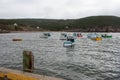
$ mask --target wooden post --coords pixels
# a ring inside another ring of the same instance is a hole
[[[23,51],[23,71],[29,72],[33,72],[34,68],[34,57],[31,51]]]

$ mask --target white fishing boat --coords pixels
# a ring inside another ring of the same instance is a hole
[[[67,34],[65,33],[61,33],[60,38],[60,40],[67,40]]]
[[[99,36],[99,35],[95,33],[90,33],[92,34],[87,34],[87,37],[90,38],[95,38]]]
[[[51,34],[49,33],[44,33],[39,37],[42,38],[47,38],[51,36]]]

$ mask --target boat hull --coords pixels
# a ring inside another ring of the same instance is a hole
[[[90,38],[93,40],[97,41],[101,41],[103,39],[100,37],[96,37],[98,38]]]
[[[74,43],[70,42],[71,41],[67,41],[63,43],[63,46],[66,47],[70,47],[74,46]]]
[[[102,36],[102,38],[112,38],[112,36]]]

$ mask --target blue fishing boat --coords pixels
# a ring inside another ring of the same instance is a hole
[[[71,47],[75,45],[75,38],[72,36],[68,36],[67,39],[68,40],[64,42],[63,45],[65,47]]]

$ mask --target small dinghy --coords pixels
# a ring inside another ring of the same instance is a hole
[[[74,43],[75,41],[75,40],[73,36],[68,36],[67,39],[68,40],[63,43],[64,48],[65,47],[71,47],[76,44]]]
[[[51,34],[49,33],[44,33],[39,37],[42,38],[47,38],[51,36]]]
[[[87,34],[87,37],[90,38],[95,38],[99,35],[95,33],[90,33],[92,34]]]
[[[83,37],[84,36],[80,33],[78,33],[77,36],[77,37],[81,38],[79,37]]]
[[[103,39],[101,37],[97,37],[95,38],[90,38],[93,40],[97,41],[101,41]]]
[[[67,40],[67,34],[65,33],[61,33],[60,38],[60,40]]]
[[[80,33],[73,33],[73,36],[77,38],[78,37],[79,38],[84,36]]]
[[[101,37],[104,38],[112,38],[112,35],[104,34],[102,34]]]

